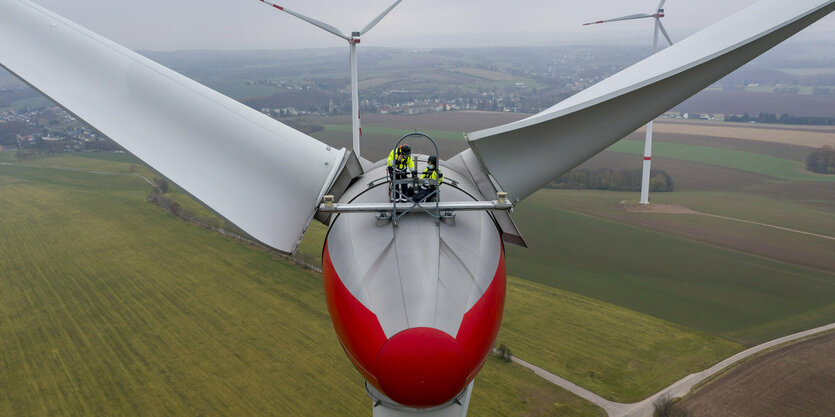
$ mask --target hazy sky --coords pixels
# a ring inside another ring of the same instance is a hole
[[[586,21],[637,13],[652,13],[658,0],[590,0],[580,1],[558,0],[404,0],[401,4],[363,39],[363,45],[400,47],[485,46],[533,45],[588,42],[628,42],[651,41],[652,31],[651,19],[622,22],[588,27],[580,26]],[[127,1],[83,0],[35,0],[35,2],[132,49],[168,50],[181,49],[278,49],[343,46],[343,41],[293,17],[269,7],[257,0],[149,0]],[[757,1],[751,0],[669,0],[665,6],[668,16],[662,19],[675,42]],[[388,0],[341,1],[331,0],[273,0],[278,4],[334,25],[346,33],[360,29],[392,2]],[[831,15],[804,31],[803,36],[835,40],[835,16]]]

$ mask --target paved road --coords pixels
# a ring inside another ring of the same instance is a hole
[[[827,325],[794,334],[763,343],[728,358],[706,370],[696,373],[687,376],[647,398],[639,402],[629,404],[610,401],[590,391],[545,370],[516,357],[512,357],[513,361],[531,370],[539,376],[599,406],[605,410],[609,417],[652,417],[654,410],[653,404],[656,399],[666,394],[671,398],[682,397],[691,391],[693,386],[731,365],[741,360],[767,349],[786,342],[835,329],[835,322]]]

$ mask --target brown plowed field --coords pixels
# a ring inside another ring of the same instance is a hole
[[[733,369],[702,388],[678,405],[688,411],[695,417],[748,417],[777,416],[830,417],[835,415],[835,331],[821,336],[784,347],[754,358]]]

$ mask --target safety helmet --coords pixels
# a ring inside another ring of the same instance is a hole
[[[434,155],[430,155],[428,159],[428,163],[433,165],[437,165],[437,156]]]
[[[409,145],[407,144],[403,145],[402,145],[400,149],[402,154],[406,155],[410,155],[411,153],[411,149]]]

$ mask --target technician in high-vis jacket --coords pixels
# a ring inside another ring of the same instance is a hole
[[[408,173],[411,172],[412,178],[416,178],[417,174],[414,161],[411,155],[411,148],[407,143],[390,152],[387,161],[387,167],[390,180],[402,180],[408,178]],[[403,202],[408,202],[407,198],[410,194],[410,188],[408,183],[402,183],[395,189],[391,196],[392,201]]]
[[[424,201],[430,202],[436,200],[438,195],[433,193],[443,181],[443,174],[437,165],[437,156],[433,155],[428,158],[427,167],[421,174],[419,178],[421,182],[419,189],[413,197],[413,201],[418,203]]]

